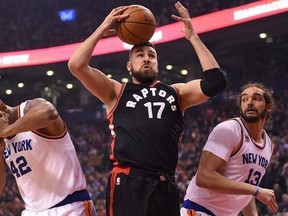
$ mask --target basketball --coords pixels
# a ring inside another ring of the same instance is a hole
[[[116,22],[116,33],[119,38],[124,42],[129,44],[134,45],[149,41],[153,35],[155,31],[156,25],[156,21],[154,16],[152,12],[147,8],[141,5],[131,5],[121,14],[129,14],[129,16],[125,19]]]

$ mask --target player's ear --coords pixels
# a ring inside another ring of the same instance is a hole
[[[267,107],[267,112],[270,113],[271,113],[272,109],[272,105],[270,104],[268,104]]]
[[[126,65],[127,71],[131,71],[131,61],[128,61]]]

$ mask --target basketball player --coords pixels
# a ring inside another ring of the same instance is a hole
[[[255,198],[269,207],[275,213],[278,208],[273,190],[259,187],[260,182],[266,171],[273,150],[273,146],[269,137],[263,128],[267,119],[271,112],[273,103],[272,91],[259,83],[250,83],[242,87],[242,91],[238,99],[240,110],[240,117],[234,118],[221,123],[215,127],[209,136],[208,140],[204,147],[197,172],[190,183],[186,192],[185,200],[181,209],[181,216],[203,215],[236,216],[241,212],[247,216],[254,216],[258,215],[256,209]]]
[[[70,215],[81,216],[96,216],[95,208],[89,194],[86,189],[86,180],[77,157],[75,149],[68,132],[67,127],[52,104],[44,99],[38,98],[23,102],[19,106],[11,107],[0,101],[0,131],[1,143],[0,152],[14,176],[22,198],[25,204],[25,209],[22,213],[22,216],[66,216]],[[6,179],[3,159],[1,156],[0,165],[0,192],[2,192]]]
[[[193,46],[197,54],[204,72],[203,79],[193,80],[187,83],[181,83],[170,85],[164,84],[157,79],[158,73],[158,65],[157,54],[154,47],[151,43],[147,43],[136,45],[130,50],[127,67],[132,79],[132,83],[123,84],[109,78],[99,70],[88,66],[93,51],[100,39],[108,32],[112,32],[111,27],[114,22],[128,15],[120,15],[127,7],[120,7],[113,9],[94,33],[83,42],[70,58],[68,65],[72,74],[78,78],[87,89],[105,104],[108,118],[110,122],[110,128],[113,139],[110,158],[113,167],[109,179],[107,191],[106,211],[108,216],[157,216],[161,215],[170,216],[176,216],[180,214],[179,199],[179,191],[174,180],[174,176],[177,163],[178,146],[183,130],[183,113],[185,109],[204,102],[210,97],[217,95],[226,88],[226,77],[221,71],[217,62],[193,29],[190,16],[187,9],[179,1],[174,5],[181,16],[172,16],[175,20],[183,22],[184,26],[183,31],[186,38]]]

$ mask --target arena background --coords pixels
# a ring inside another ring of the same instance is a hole
[[[88,188],[95,202],[99,216],[105,216],[104,204],[105,188],[109,168],[108,159],[110,138],[104,108],[100,102],[83,88],[80,84],[70,73],[67,67],[67,60],[56,61],[52,63],[32,65],[28,62],[21,64],[9,60],[9,56],[15,57],[31,51],[49,48],[53,51],[59,46],[79,43],[89,36],[102,21],[112,8],[120,5],[141,4],[149,8],[155,15],[158,25],[156,32],[166,26],[175,23],[170,17],[175,12],[174,1],[162,1],[158,0],[148,1],[120,1],[114,2],[88,0],[84,2],[77,0],[58,1],[3,0],[0,3],[0,23],[1,27],[0,42],[0,98],[8,104],[16,105],[25,100],[36,97],[43,97],[54,103],[67,123],[74,142],[87,179]],[[210,131],[218,122],[237,115],[237,110],[234,99],[235,93],[244,82],[251,81],[260,81],[273,88],[275,92],[276,106],[273,114],[265,128],[270,134],[275,145],[275,150],[272,161],[262,182],[262,186],[273,188],[276,192],[278,203],[281,207],[278,215],[286,215],[288,210],[288,137],[287,133],[288,123],[288,111],[287,107],[288,91],[288,0],[274,1],[270,0],[256,1],[243,0],[239,1],[185,0],[181,2],[188,7],[192,18],[208,26],[196,26],[201,38],[214,55],[229,78],[229,87],[223,94],[211,99],[204,104],[190,109],[186,111],[184,136],[179,149],[179,162],[176,176],[182,199],[189,181],[196,171],[202,148]],[[161,43],[155,42],[159,57],[160,80],[168,83],[184,82],[201,76],[201,69],[191,45],[182,37],[175,40]],[[91,65],[101,69],[115,79],[120,81],[124,78],[129,78],[125,68],[128,51],[123,49],[114,53],[95,55],[91,60]],[[0,198],[0,216],[19,215],[24,206],[13,177],[10,173],[3,194]],[[248,17],[235,25],[225,26],[226,17],[213,21],[219,29],[208,29],[211,16],[240,7]],[[76,20],[63,22],[60,18],[58,11],[67,9],[75,9],[75,13],[66,11],[66,17],[76,15]],[[266,207],[258,203],[259,215],[272,215]],[[104,49],[110,50],[116,47],[116,43],[107,44]],[[266,38],[259,38],[259,33],[267,33]],[[54,71],[54,76],[46,76],[47,71]],[[189,74],[183,75],[179,72],[185,68]],[[173,65],[172,71],[167,69],[166,65]],[[73,84],[73,89],[67,89],[67,84]],[[19,82],[25,85],[21,88],[17,87]],[[13,92],[7,95],[9,89]],[[168,35],[173,35],[172,30]],[[249,7],[251,13],[249,18]]]

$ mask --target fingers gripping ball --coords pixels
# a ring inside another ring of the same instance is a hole
[[[143,6],[139,5],[131,5],[122,13],[125,14],[129,14],[129,16],[125,19],[121,20],[116,23],[116,33],[119,38],[124,42],[133,45],[138,44],[149,41],[153,35],[155,31],[156,26],[156,22],[155,18],[153,14],[150,10]]]

